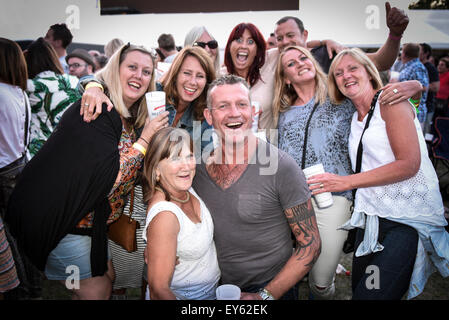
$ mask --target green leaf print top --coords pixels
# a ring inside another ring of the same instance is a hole
[[[27,85],[27,92],[31,106],[31,111],[30,142],[28,149],[30,157],[34,156],[46,141],[56,127],[64,111],[73,103],[80,99],[81,96],[77,89],[78,81],[77,77],[66,74],[57,74],[52,71],[45,71],[40,73],[33,79],[29,79]]]

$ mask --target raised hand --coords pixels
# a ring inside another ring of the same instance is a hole
[[[392,34],[399,37],[403,34],[408,25],[409,21],[408,17],[403,10],[399,9],[396,7],[392,8],[389,2],[385,2],[386,16],[386,20],[387,26]]]

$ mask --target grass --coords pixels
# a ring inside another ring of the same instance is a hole
[[[443,279],[440,274],[436,272],[430,276],[423,293],[414,299],[412,300],[449,300],[449,277]],[[63,285],[55,281],[44,281],[43,292],[43,299],[48,300],[67,300],[71,299],[71,294]],[[335,292],[334,300],[351,300],[351,277],[344,274],[337,274],[335,280],[336,291]],[[299,288],[299,300],[308,300],[309,294],[308,283],[305,281],[301,281]],[[352,254],[342,254],[340,264],[344,266],[347,270],[351,270],[352,262]],[[140,300],[140,289],[135,288],[128,290],[128,299],[133,300]]]

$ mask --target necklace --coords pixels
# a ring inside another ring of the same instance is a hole
[[[172,201],[173,200],[183,204],[187,203],[190,199],[190,194],[187,190],[186,192],[186,199],[183,200],[175,197],[173,195],[169,194]],[[163,193],[165,192],[161,189],[162,188],[156,186],[155,189]]]

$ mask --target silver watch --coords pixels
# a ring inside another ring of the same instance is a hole
[[[263,288],[259,290],[258,293],[262,299],[263,300],[275,300],[275,298],[273,296],[267,289]]]

